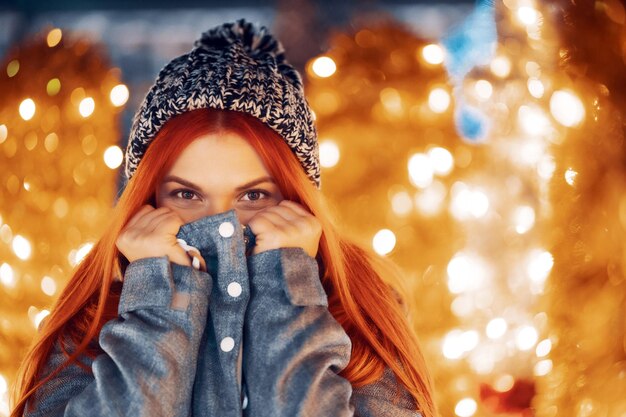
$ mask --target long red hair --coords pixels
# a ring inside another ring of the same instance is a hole
[[[127,262],[117,249],[115,242],[120,232],[142,205],[153,204],[157,186],[183,149],[197,137],[210,133],[233,132],[245,138],[258,153],[286,199],[302,204],[321,222],[323,230],[317,257],[324,287],[329,297],[329,310],[346,331],[352,342],[352,353],[349,365],[340,373],[356,387],[378,380],[387,364],[415,399],[418,408],[424,417],[434,417],[437,413],[433,399],[432,382],[417,341],[396,292],[383,278],[398,272],[388,261],[339,235],[320,191],[311,183],[292,151],[280,136],[257,119],[245,113],[212,109],[199,109],[174,117],[164,125],[149,147],[134,175],[119,198],[106,231],[79,265],[44,321],[21,365],[13,391],[15,406],[10,417],[22,416],[26,402],[35,390],[71,363],[75,363],[87,371],[92,372],[77,359],[82,353],[94,358],[103,352],[97,342],[101,328],[106,322],[116,317],[122,283],[113,278],[123,276]],[[72,342],[75,347],[64,364],[44,379],[38,379],[52,347],[56,340]]]

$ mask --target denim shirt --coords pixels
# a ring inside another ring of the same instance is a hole
[[[126,267],[117,318],[106,323],[99,334],[99,344],[104,353],[92,360],[83,354],[81,361],[93,370],[90,374],[74,363],[38,389],[28,403],[34,401],[35,408],[23,416],[106,416],[285,417],[304,416],[421,417],[412,398],[388,368],[377,382],[355,389],[339,373],[349,362],[351,350],[350,338],[328,310],[327,296],[321,284],[317,261],[300,248],[279,248],[247,257],[244,233],[233,209],[183,225],[177,236],[199,250],[207,265],[207,272],[169,262],[167,256],[139,259]],[[45,365],[43,375],[47,375],[66,359],[57,341]]]

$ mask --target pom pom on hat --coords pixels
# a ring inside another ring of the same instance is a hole
[[[160,129],[170,118],[185,112],[201,108],[213,108],[245,112],[256,117],[282,137],[297,157],[310,180],[320,188],[319,150],[312,112],[304,95],[302,79],[298,71],[286,61],[283,46],[263,25],[258,27],[242,19],[233,23],[227,23],[204,32],[189,53],[174,59],[163,68],[142,103],[133,120],[126,153],[125,171],[127,178],[131,178],[147,148]]]

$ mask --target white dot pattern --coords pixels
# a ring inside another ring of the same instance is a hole
[[[239,283],[235,282],[233,282],[228,285],[227,290],[228,294],[232,297],[238,297],[242,292],[242,287]]]
[[[219,231],[220,236],[224,237],[225,238],[231,237],[234,233],[234,225],[230,222],[223,222],[219,227],[218,231]]]
[[[220,347],[222,351],[227,352],[231,352],[234,347],[235,342],[233,338],[231,337],[224,337],[220,343]]]

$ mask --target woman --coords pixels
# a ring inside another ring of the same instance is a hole
[[[129,180],[114,210],[110,226],[75,272],[44,323],[21,368],[16,405],[11,416],[103,415],[226,416],[435,416],[430,377],[396,294],[381,278],[394,273],[393,267],[338,235],[321,197],[317,140],[311,111],[304,97],[300,75],[285,61],[281,45],[264,29],[242,20],[207,31],[189,54],[174,59],[161,72],[134,119],[126,155],[126,173]]]

